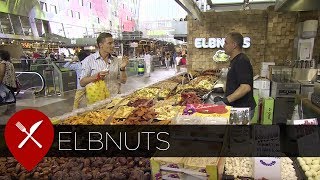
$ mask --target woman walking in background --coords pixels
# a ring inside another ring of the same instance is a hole
[[[165,64],[166,68],[169,68],[170,62],[170,54],[168,51],[165,56]]]
[[[9,104],[5,113],[6,114],[10,114],[14,112],[15,112],[16,108],[15,104],[16,102],[15,93],[18,89],[17,84],[14,67],[10,59],[11,59],[9,52],[4,50],[0,50],[0,90],[2,102],[2,104]]]
[[[150,46],[146,46],[145,51],[144,59],[146,67],[146,74],[149,78],[150,77],[151,67],[152,58],[150,54],[149,47]]]

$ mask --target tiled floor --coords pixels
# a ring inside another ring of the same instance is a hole
[[[7,110],[7,106],[0,106],[0,124],[5,124],[12,115],[17,111],[25,109],[36,109],[44,113],[49,117],[58,116],[72,111],[73,104],[74,92],[70,92],[62,96],[41,97],[34,99],[18,99],[16,105],[16,110],[11,107]],[[166,69],[160,68],[151,73],[151,77],[141,76],[132,76],[128,77],[126,84],[121,87],[123,93],[133,91],[131,90],[141,88],[176,75],[174,69]]]

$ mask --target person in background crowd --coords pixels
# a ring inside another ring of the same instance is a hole
[[[166,55],[164,50],[162,50],[161,57],[161,62],[162,66],[166,66],[165,61],[165,55]]]
[[[17,88],[16,79],[14,65],[12,64],[10,54],[9,52],[4,50],[0,50],[0,85],[1,83],[3,84],[9,89],[12,94],[14,98],[14,100],[12,103],[12,105],[7,106],[7,110],[6,113],[13,112],[15,112],[15,102],[16,104],[15,91],[16,93],[18,86]]]
[[[145,66],[146,72],[146,76],[150,77],[151,72],[151,68],[152,56],[150,54],[150,47],[148,46],[146,46],[145,51],[144,59],[146,67]]]
[[[81,87],[80,83],[80,79],[82,68],[82,63],[81,63],[90,53],[83,50],[82,50],[75,56],[74,57],[71,62],[67,62],[64,66],[64,67],[69,69],[72,70],[76,71],[77,77],[77,89],[75,95],[74,103],[73,108],[73,110],[78,109],[80,104],[83,99],[84,101],[85,93],[85,88]]]
[[[175,64],[177,55],[176,51],[173,51],[171,61],[171,67],[175,67]]]
[[[85,58],[82,62],[82,69],[80,81],[80,85],[83,87],[90,83],[103,79],[107,82],[107,86],[111,95],[120,94],[121,83],[125,83],[127,79],[126,73],[125,71],[129,61],[128,57],[126,56],[123,57],[122,60],[118,58],[111,55],[114,49],[114,39],[110,33],[102,33],[98,36],[97,41],[98,51],[92,54]]]
[[[47,52],[45,55],[45,59],[50,60],[51,60],[50,54]]]
[[[180,66],[180,61],[182,57],[181,53],[179,52],[176,58],[175,59],[176,69],[176,73],[179,72],[180,72],[180,68],[179,64]]]
[[[34,52],[33,55],[33,59],[35,60],[41,57],[41,56],[38,52]]]
[[[29,62],[29,58],[27,54],[25,53],[23,53],[20,57],[20,59],[22,71],[29,71],[29,65],[27,65],[31,62]]]
[[[256,106],[253,95],[253,69],[249,59],[242,51],[243,41],[243,37],[240,33],[236,32],[228,33],[225,39],[224,49],[226,54],[230,56],[231,61],[230,62],[229,70],[227,75],[226,90],[225,97],[218,97],[220,96],[215,97],[214,101],[217,102],[221,101],[227,105],[230,105],[234,107],[250,107],[250,118],[252,119],[254,114],[254,110]]]
[[[65,55],[66,54],[62,53],[59,55],[59,59],[57,60],[61,61],[64,61],[65,59]]]
[[[169,68],[170,62],[170,55],[168,51],[165,56],[165,64],[166,68]]]
[[[180,59],[180,64],[178,65],[186,65],[187,60],[186,59],[186,55],[185,54],[181,56],[183,57]]]
[[[51,57],[49,58],[53,61],[56,61],[56,58],[54,52],[51,52],[49,56]]]

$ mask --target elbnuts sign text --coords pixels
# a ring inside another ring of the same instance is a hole
[[[197,48],[223,48],[225,42],[225,38],[195,38],[195,42],[194,40],[195,46]],[[244,37],[243,48],[249,48],[251,44],[250,42],[250,38],[248,37]]]

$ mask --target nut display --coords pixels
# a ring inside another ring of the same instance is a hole
[[[50,158],[46,157],[33,170],[29,172],[24,169],[14,158],[0,158],[0,179],[50,179],[54,180],[63,179],[72,179],[76,180],[89,179],[116,179],[120,180],[135,179],[150,179],[150,162],[148,158],[130,157],[103,157],[81,158],[72,158],[54,157]]]
[[[228,175],[232,175],[235,177],[253,177],[253,171],[254,167],[253,166],[253,162],[252,158],[246,157],[228,157],[227,159],[226,157],[225,168],[225,173]],[[298,179],[296,175],[292,160],[290,158],[286,157],[281,157],[281,179],[284,180],[296,180]],[[235,178],[238,179],[240,178]]]
[[[320,158],[318,157],[298,157],[297,159],[300,165],[308,179],[320,179]]]

